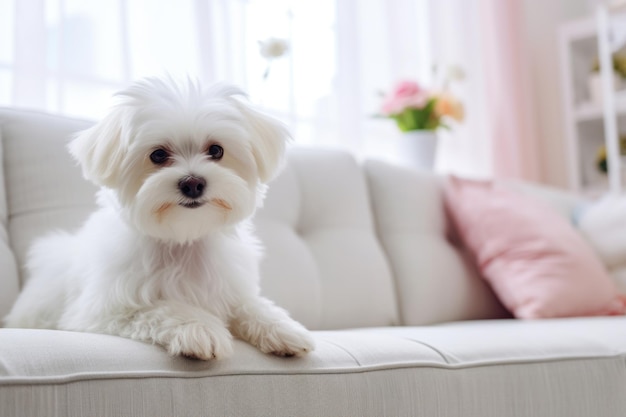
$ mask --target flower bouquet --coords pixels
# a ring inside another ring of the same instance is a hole
[[[382,105],[381,112],[383,116],[394,119],[399,129],[403,132],[418,130],[435,130],[441,127],[449,127],[446,123],[448,118],[460,122],[464,117],[463,105],[447,89],[437,92],[430,91],[420,86],[417,82],[405,80],[398,83],[392,93],[386,96]]]
[[[462,121],[464,117],[464,108],[447,87],[450,79],[454,78],[458,79],[462,78],[462,72],[457,67],[456,71],[449,70],[442,89],[438,91],[431,91],[423,87],[414,81],[407,80],[399,82],[391,93],[385,96],[381,109],[382,116],[393,119],[402,133],[395,142],[395,160],[401,164],[411,167],[432,170],[435,162],[438,142],[436,131],[441,127],[447,128],[449,121]]]

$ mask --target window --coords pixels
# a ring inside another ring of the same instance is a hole
[[[340,145],[360,152],[369,146],[376,147],[375,138],[396,132],[391,123],[373,118],[379,102],[378,91],[389,88],[399,77],[422,78],[428,72],[426,1],[400,0],[389,2],[382,0],[182,0],[175,1],[151,0],[83,1],[78,0],[0,0],[0,105],[20,106],[85,118],[99,118],[107,111],[112,94],[139,77],[169,73],[176,76],[189,74],[207,83],[226,81],[239,85],[249,92],[251,99],[287,123],[298,143]],[[289,49],[284,56],[269,60],[261,56],[259,43],[271,38],[286,40]]]

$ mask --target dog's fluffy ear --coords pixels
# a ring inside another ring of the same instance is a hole
[[[114,108],[110,113],[94,126],[78,134],[69,144],[68,148],[73,157],[80,163],[84,177],[98,185],[114,188],[118,184],[121,164],[125,153],[125,147],[122,142],[122,109]]]
[[[275,177],[283,166],[285,156],[286,144],[291,138],[286,126],[276,119],[259,111],[251,106],[247,102],[234,97],[240,97],[247,98],[245,93],[237,87],[225,84],[217,84],[212,87],[209,94],[223,97],[235,105],[246,120],[253,138],[251,145],[253,156],[256,162],[259,179],[263,183],[267,183]]]
[[[276,176],[282,167],[285,159],[286,144],[291,138],[287,128],[279,121],[252,108],[240,102],[241,111],[248,121],[254,137],[252,144],[252,152],[256,162],[259,176],[262,183],[267,183]]]

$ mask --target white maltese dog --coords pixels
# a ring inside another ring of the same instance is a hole
[[[222,85],[203,90],[193,81],[178,83],[170,79],[149,78],[138,82],[119,94],[120,101],[102,121],[77,136],[69,145],[69,150],[81,165],[85,177],[101,187],[98,196],[100,207],[75,234],[58,233],[36,241],[31,250],[28,262],[29,280],[5,322],[8,327],[43,328],[112,334],[161,345],[172,355],[181,355],[205,360],[227,357],[233,353],[232,336],[245,340],[263,352],[284,356],[302,355],[314,349],[313,339],[304,327],[289,317],[285,311],[260,295],[259,282],[260,249],[248,221],[264,197],[265,184],[276,175],[283,162],[288,133],[279,122],[255,110],[238,97],[243,94],[238,88]]]

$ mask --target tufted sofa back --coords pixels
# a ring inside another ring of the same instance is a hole
[[[0,134],[3,161],[2,182],[4,188],[0,197],[1,217],[2,221],[0,255],[0,316],[4,316],[10,308],[21,286],[25,256],[30,244],[35,237],[54,229],[76,229],[95,207],[94,195],[96,188],[84,180],[79,169],[72,160],[65,147],[72,134],[89,126],[91,122],[64,118],[36,112],[0,109]]]
[[[256,229],[266,248],[266,256],[262,265],[262,287],[265,294],[279,303],[310,328],[319,329],[390,325],[399,323],[395,286],[392,277],[392,271],[384,250],[377,237],[367,189],[367,183],[361,168],[351,156],[346,153],[308,149],[294,149],[289,155],[287,167],[270,186],[264,206],[255,216]]]
[[[289,310],[294,317],[312,329],[329,329],[374,326],[427,324],[455,320],[502,317],[506,314],[489,289],[471,266],[462,250],[452,245],[446,237],[446,222],[441,193],[441,178],[429,173],[410,170],[375,161],[360,164],[346,152],[295,148],[290,150],[286,169],[270,185],[264,205],[257,213],[254,219],[258,234],[267,249],[262,265],[262,287],[264,294]],[[94,195],[96,188],[82,178],[80,171],[67,152],[65,145],[75,132],[90,126],[91,122],[26,111],[0,109],[0,133],[3,167],[0,190],[0,317],[8,312],[24,279],[23,266],[27,249],[34,238],[54,229],[75,230],[95,208]],[[564,213],[571,209],[569,200],[549,196]]]

